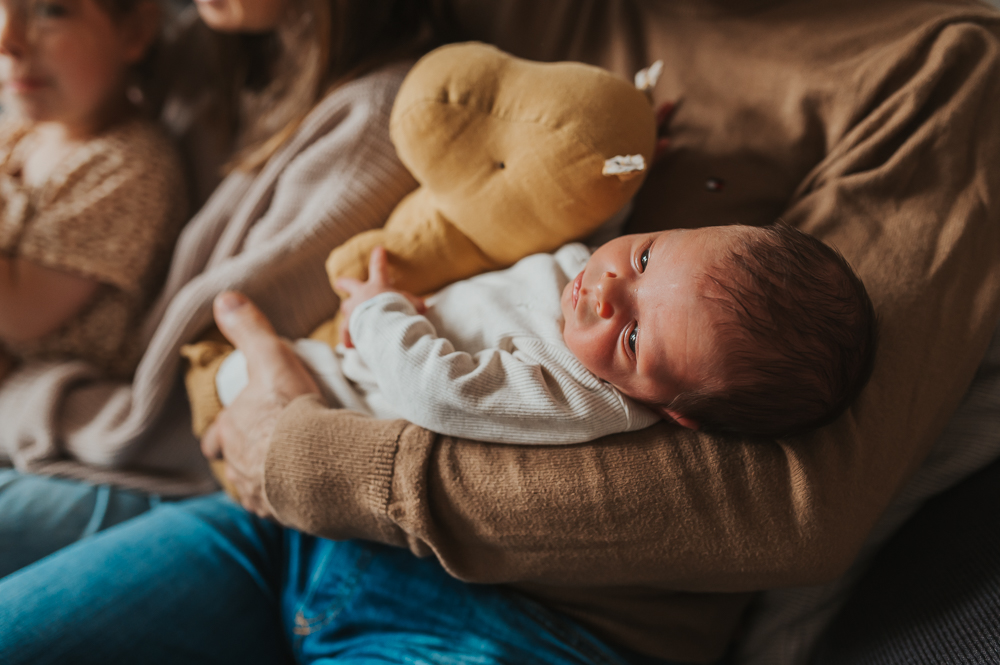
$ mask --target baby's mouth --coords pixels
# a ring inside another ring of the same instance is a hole
[[[572,286],[572,290],[571,294],[572,298],[572,308],[575,310],[579,299],[579,295],[582,283],[582,278],[585,271],[581,271],[574,280]]]

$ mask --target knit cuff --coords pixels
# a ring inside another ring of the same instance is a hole
[[[318,395],[306,395],[293,400],[281,413],[271,438],[265,469],[265,495],[283,524],[308,533],[332,539],[358,538],[405,546],[406,536],[389,518],[387,514],[396,454],[402,434],[408,423],[401,420],[376,420],[355,412],[326,407]]]

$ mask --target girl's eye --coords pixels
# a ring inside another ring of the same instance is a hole
[[[637,336],[638,327],[636,325],[629,333],[627,339],[627,343],[633,354],[635,354],[636,350],[636,346]]]
[[[640,256],[639,262],[641,267],[641,271],[644,272],[647,266],[649,255],[649,248],[646,248]]]
[[[34,12],[36,16],[43,18],[57,18],[65,16],[68,12],[66,7],[58,3],[46,2],[36,2],[34,6]]]

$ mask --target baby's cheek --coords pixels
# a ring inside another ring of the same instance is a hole
[[[585,335],[571,322],[567,322],[565,326],[563,335],[564,341],[569,349],[578,360],[590,371],[600,377],[602,374],[599,359],[599,353],[596,352],[594,340],[590,339]]]

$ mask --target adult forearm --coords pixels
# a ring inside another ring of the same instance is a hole
[[[665,424],[580,445],[555,447],[506,446],[442,437],[402,421],[376,421],[351,412],[326,409],[317,399],[301,398],[285,409],[272,440],[266,474],[266,493],[284,523],[330,538],[365,538],[411,548],[417,555],[435,554],[455,577],[478,582],[533,582],[588,586],[655,584],[684,590],[737,591],[785,583],[818,581],[836,573],[853,555],[851,542],[825,530],[826,505],[834,500],[796,493],[807,481],[799,475],[804,465],[792,445],[715,442],[733,448],[727,455],[701,437]]]

